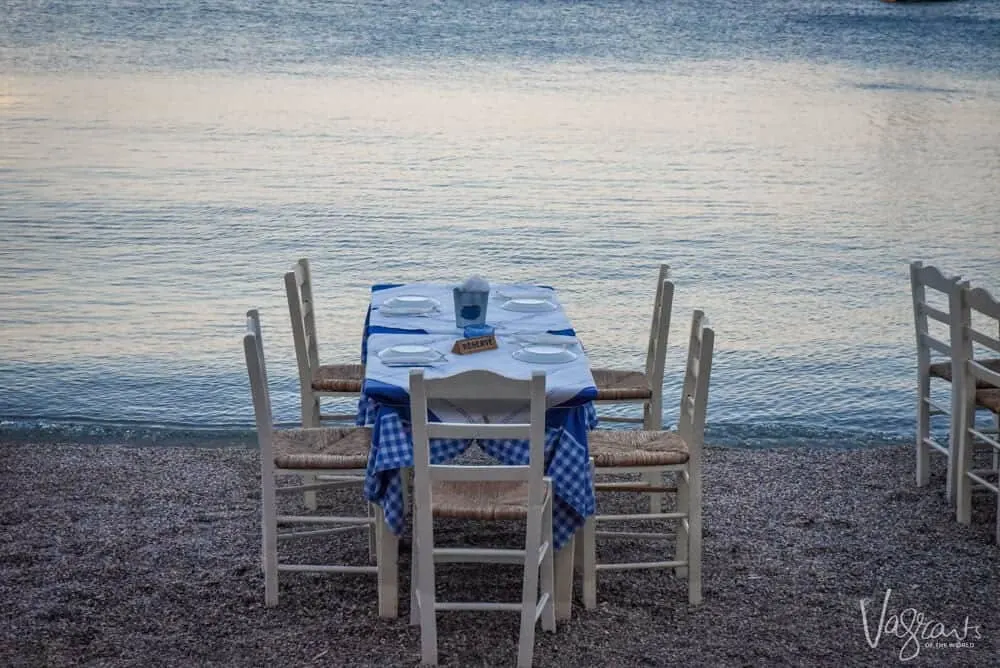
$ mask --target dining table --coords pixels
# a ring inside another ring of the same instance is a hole
[[[451,283],[373,284],[362,337],[362,360],[366,369],[355,422],[372,428],[372,440],[364,486],[365,499],[381,507],[386,524],[396,542],[406,529],[406,471],[413,466],[413,448],[410,427],[408,381],[410,368],[421,366],[427,379],[446,377],[472,370],[485,370],[515,379],[529,379],[535,369],[546,372],[546,475],[551,479],[553,492],[553,541],[556,552],[556,614],[563,619],[570,617],[575,532],[596,512],[587,436],[598,420],[594,404],[597,392],[587,357],[554,287],[521,283],[501,283],[490,285],[485,322],[493,332],[496,348],[462,354],[453,351],[456,342],[467,337],[457,323]],[[430,420],[494,423],[527,421],[527,405],[503,405],[492,402],[437,402],[429,405]],[[527,464],[529,448],[527,440],[475,440],[484,455],[506,465]],[[474,441],[432,438],[430,452],[432,463],[445,463],[469,451]]]

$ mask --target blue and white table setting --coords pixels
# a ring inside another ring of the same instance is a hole
[[[486,320],[494,329],[497,348],[463,355],[451,352],[456,341],[465,337],[456,324],[451,285],[436,283],[416,283],[399,286],[374,286],[364,337],[366,356],[365,376],[356,423],[372,427],[373,434],[364,491],[367,500],[382,507],[387,525],[399,537],[406,526],[403,471],[413,466],[413,449],[410,429],[408,385],[410,368],[421,366],[428,379],[452,376],[469,370],[486,370],[516,379],[530,379],[533,369],[546,371],[547,406],[546,421],[546,472],[553,484],[553,539],[555,548],[571,547],[573,535],[596,510],[586,434],[598,424],[594,402],[597,392],[587,356],[552,288],[512,284],[492,286]],[[430,419],[491,423],[527,421],[528,401],[521,405],[502,405],[495,402],[450,404],[439,402],[430,406]],[[527,464],[528,442],[511,440],[479,440],[476,445],[491,458],[506,464]],[[447,462],[469,449],[471,441],[433,439],[430,454],[435,463]],[[511,309],[502,307],[513,299],[520,300]]]
[[[456,334],[462,332],[456,325],[452,285],[437,283],[410,283],[403,285],[377,285],[372,287],[372,298],[366,325],[367,332],[412,331],[433,334]],[[498,284],[490,289],[488,313],[489,324],[500,333],[528,333],[547,332],[575,334],[553,287],[522,284]]]

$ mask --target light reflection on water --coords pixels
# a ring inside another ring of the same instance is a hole
[[[719,60],[656,68],[626,63],[610,70],[587,62],[341,65],[318,76],[198,72],[22,72],[6,77],[0,103],[3,134],[0,269],[0,416],[220,427],[248,426],[252,418],[239,342],[246,308],[261,309],[277,415],[284,422],[298,417],[295,370],[281,276],[299,256],[313,261],[322,355],[330,360],[353,360],[371,282],[458,279],[475,270],[491,279],[555,284],[595,365],[642,365],[657,264],[669,262],[677,285],[666,386],[668,421],[673,418],[691,310],[703,308],[718,332],[711,398],[709,431],[721,442],[751,443],[768,437],[816,442],[845,438],[904,439],[913,431],[914,362],[907,262],[917,257],[961,272],[981,285],[1000,291],[1000,260],[991,241],[999,230],[1000,84],[994,79],[820,64]]]

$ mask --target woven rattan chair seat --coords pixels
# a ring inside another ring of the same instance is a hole
[[[991,410],[995,413],[1000,413],[1000,389],[981,389],[976,392],[976,404]]]
[[[589,452],[597,468],[629,467],[636,466],[664,466],[684,464],[689,460],[688,446],[676,432],[662,431],[609,430],[595,430],[588,433]]]
[[[361,391],[364,374],[364,366],[360,364],[336,364],[334,365],[322,365],[314,373],[312,379],[312,387],[314,391],[352,393]]]
[[[529,488],[527,482],[485,481],[466,482],[456,481],[435,481],[432,486],[432,512],[435,517],[495,521],[500,520],[523,519],[527,517],[529,494]]]
[[[371,429],[363,427],[351,428],[316,428],[275,430],[273,441],[275,467],[283,469],[366,469],[372,434]]]
[[[597,401],[614,401],[632,399],[649,399],[652,395],[647,378],[645,373],[632,370],[626,370],[602,368],[595,368],[592,372],[598,392]]]
[[[952,381],[952,373],[951,362],[943,362],[930,365],[929,370],[930,376],[940,378],[950,382]],[[1000,358],[989,358],[991,359],[977,360],[982,365],[996,372],[1000,373]],[[989,387],[989,385],[981,380],[977,380],[977,388]]]

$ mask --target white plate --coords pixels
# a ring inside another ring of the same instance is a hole
[[[386,364],[401,365],[411,364],[415,365],[432,363],[444,359],[444,355],[438,351],[428,346],[422,345],[397,345],[384,349],[378,353],[378,357]]]
[[[557,364],[566,363],[577,359],[577,354],[561,346],[535,345],[528,345],[514,352],[513,357],[520,361],[529,363],[550,364]]]
[[[380,311],[386,315],[411,315],[428,313],[437,310],[440,306],[440,301],[429,297],[417,295],[399,295],[386,300],[381,306]]]
[[[547,333],[529,333],[515,334],[513,338],[519,343],[527,345],[534,344],[552,346],[573,347],[579,343],[575,336],[553,334]]]
[[[546,312],[556,310],[557,306],[552,302],[546,299],[538,298],[515,298],[507,301],[500,307],[506,310],[522,312]]]

